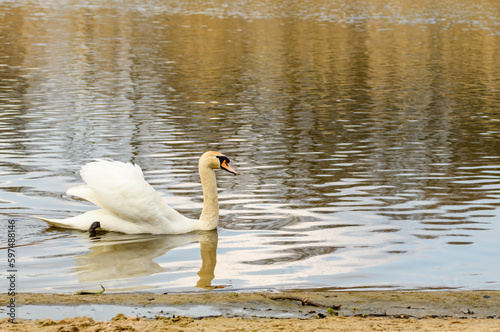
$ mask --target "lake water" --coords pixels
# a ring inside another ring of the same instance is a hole
[[[285,289],[500,289],[500,136],[500,6],[498,0],[398,1],[267,1],[43,0],[0,1],[0,248],[0,266],[7,272],[8,219],[16,222],[17,290],[21,292],[72,293],[81,290],[134,291],[173,292],[211,289],[238,290]],[[58,219],[73,216],[95,208],[89,203],[64,194],[69,187],[83,183],[78,173],[80,166],[98,157],[139,163],[148,181],[169,200],[169,204],[190,217],[198,217],[202,203],[196,160],[205,150],[219,150],[228,156],[239,175],[218,172],[221,213],[219,231],[173,236],[105,234],[94,240],[82,232],[51,228],[36,216]]]

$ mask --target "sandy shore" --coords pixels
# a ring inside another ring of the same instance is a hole
[[[70,307],[96,304],[133,307],[140,312],[149,312],[149,315],[139,314],[131,318],[119,313],[109,320],[95,320],[91,317],[70,317],[58,320],[47,317],[30,320],[16,318],[17,324],[10,323],[7,318],[0,321],[0,331],[113,331],[117,330],[142,331],[156,331],[160,330],[177,331],[316,331],[452,331],[500,331],[500,291],[442,292],[304,292],[298,291],[277,293],[244,293],[214,292],[187,294],[156,294],[148,293],[85,295],[32,294],[16,294],[16,305],[66,306]],[[169,308],[191,308],[190,315],[176,316],[169,313]],[[195,308],[200,305],[209,305],[217,314],[198,314]],[[1,306],[5,308],[11,298],[3,293],[0,297]],[[158,312],[151,313],[148,308],[166,308]]]

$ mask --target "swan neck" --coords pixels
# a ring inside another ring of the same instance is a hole
[[[211,169],[207,167],[203,167],[200,165],[199,171],[202,185],[203,193],[203,209],[200,217],[201,229],[207,230],[214,229],[217,227],[219,216],[218,198],[216,180],[215,172]]]

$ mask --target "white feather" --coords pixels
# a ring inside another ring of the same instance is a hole
[[[88,230],[94,221],[99,221],[102,229],[106,230],[132,234],[144,233],[159,234],[176,234],[185,233],[195,230],[207,230],[216,228],[218,220],[218,207],[216,183],[213,170],[220,169],[220,161],[216,157],[222,155],[217,152],[207,152],[200,159],[199,169],[204,193],[204,207],[200,220],[186,218],[165,203],[152,186],[145,181],[143,173],[139,166],[128,163],[101,160],[89,163],[82,167],[80,173],[86,184],[68,189],[67,194],[80,197],[97,205],[101,209],[87,212],[75,217],[59,220],[39,218],[55,226],[84,230]]]
[[[87,184],[68,189],[66,194],[86,199],[102,209],[87,212],[77,216],[61,220],[43,219],[55,226],[73,228],[83,230],[88,230],[94,221],[99,221],[102,229],[130,234],[145,233],[159,234],[164,233],[173,234],[186,232],[186,228],[196,222],[183,216],[166,204],[153,187],[146,182],[139,166],[121,162],[101,160],[84,165],[79,173]]]

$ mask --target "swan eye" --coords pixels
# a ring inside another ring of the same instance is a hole
[[[222,155],[220,156],[215,156],[219,159],[220,165],[219,165],[221,169],[225,170],[235,175],[237,174],[235,170],[230,166],[229,167],[230,160],[226,156],[222,156]]]
[[[220,165],[223,165],[224,161],[228,164],[230,163],[229,157],[228,159],[226,156],[216,156],[219,160],[220,161]]]

